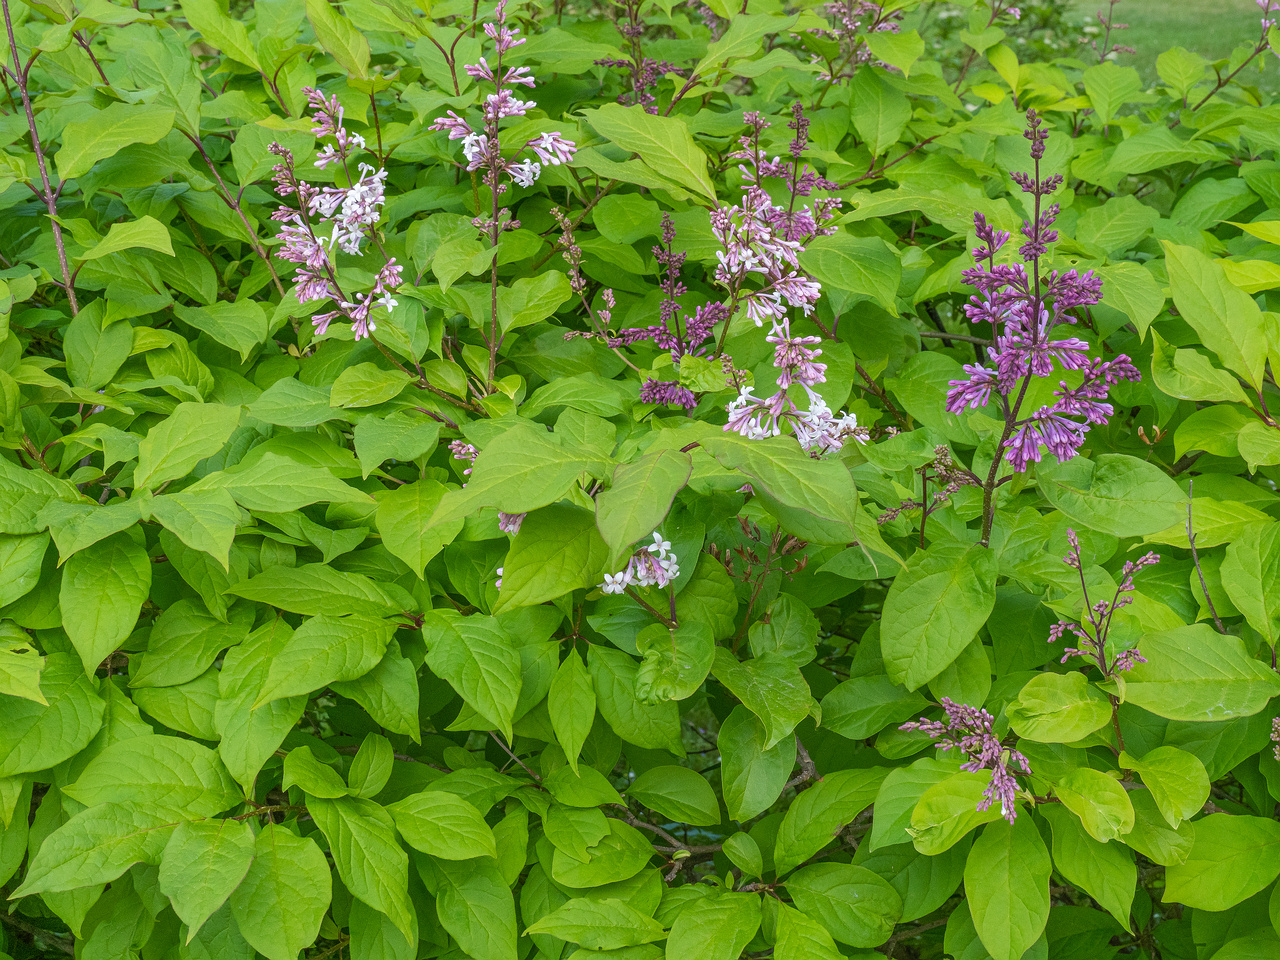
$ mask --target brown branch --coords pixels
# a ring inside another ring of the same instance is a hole
[[[13,74],[26,114],[30,136],[44,192],[37,194],[44,203],[50,216],[53,236],[63,278],[63,286],[68,298],[73,314],[78,313],[78,305],[66,254],[65,243],[57,216],[57,194],[51,184],[28,89],[29,69],[36,56],[23,69],[19,56],[8,0],[0,0],[14,67]]]
[[[75,956],[74,940],[70,935],[57,933],[32,924],[16,916],[0,911],[0,923],[6,924],[19,931],[48,944],[59,951],[71,956]]]

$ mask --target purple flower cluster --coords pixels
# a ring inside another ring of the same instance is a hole
[[[1079,539],[1074,530],[1068,529],[1069,553],[1062,559],[1065,564],[1079,572],[1089,627],[1061,620],[1050,629],[1048,642],[1052,644],[1069,632],[1080,641],[1080,647],[1067,648],[1060,662],[1064,663],[1073,656],[1079,656],[1093,662],[1105,677],[1109,678],[1120,672],[1126,672],[1139,663],[1147,662],[1136,647],[1122,651],[1108,661],[1106,653],[1106,643],[1115,612],[1133,602],[1133,596],[1126,596],[1135,590],[1134,576],[1139,570],[1159,562],[1160,557],[1152,551],[1134,561],[1125,562],[1121,575],[1121,580],[1112,599],[1090,603],[1084,576]]]
[[[1008,232],[994,229],[980,212],[975,214],[975,231],[982,245],[973,252],[979,265],[964,272],[964,280],[979,291],[964,308],[971,322],[991,324],[993,345],[987,349],[991,365],[965,364],[966,380],[951,380],[945,407],[954,415],[987,404],[995,393],[1007,421],[1002,449],[1010,465],[1020,473],[1041,459],[1042,445],[1061,462],[1073,458],[1085,441],[1090,425],[1106,423],[1114,409],[1106,400],[1110,387],[1121,381],[1141,379],[1137,369],[1125,354],[1110,360],[1088,358],[1089,344],[1076,337],[1055,338],[1051,335],[1061,323],[1076,323],[1072,310],[1095,304],[1101,299],[1101,279],[1090,271],[1082,275],[1073,270],[1041,276],[1040,261],[1059,234],[1052,228],[1060,210],[1056,203],[1042,209],[1042,200],[1062,184],[1062,176],[1040,177],[1039,170],[1047,134],[1034,111],[1028,111],[1028,137],[1035,174],[1014,174],[1015,182],[1034,199],[1034,215],[1022,228],[1021,262],[997,264],[995,258],[1011,237]],[[1056,366],[1065,371],[1081,371],[1082,383],[1073,387],[1062,381],[1055,400],[1023,418],[1018,415],[1032,377],[1052,377]]]
[[[857,0],[835,0],[824,5],[823,11],[831,22],[831,28],[812,30],[814,34],[836,42],[840,49],[840,55],[828,59],[817,52],[811,56],[812,62],[823,65],[827,79],[834,85],[853,75],[859,67],[876,60],[865,40],[868,34],[883,32],[899,33],[903,11],[884,11],[888,4]]]
[[[902,724],[900,730],[922,732],[933,739],[938,749],[945,751],[957,749],[968,758],[960,769],[973,772],[988,770],[992,772],[991,781],[983,792],[984,799],[978,803],[977,810],[986,811],[998,799],[1003,817],[1012,824],[1016,819],[1015,801],[1017,788],[1015,769],[1028,776],[1031,772],[1027,758],[1014,748],[1004,746],[993,730],[994,718],[984,709],[954,702],[946,696],[939,701],[945,713],[945,720],[920,720]]]
[[[630,58],[605,58],[594,60],[595,65],[629,70],[631,90],[621,95],[618,102],[625,106],[640,105],[647,113],[655,115],[659,112],[655,95],[650,91],[665,74],[676,72],[676,65],[664,60],[656,60],[644,55],[641,44],[646,27],[640,13],[642,0],[622,0],[621,4],[627,22],[615,24],[617,30],[627,42],[630,52]]]
[[[352,176],[352,159],[367,147],[363,136],[349,132],[344,125],[343,109],[336,96],[327,98],[315,88],[303,88],[313,115],[313,134],[329,140],[314,162],[317,169],[340,163],[349,186],[317,187],[298,177],[292,152],[274,142],[268,149],[281,160],[273,168],[273,178],[279,198],[297,197],[298,209],[282,205],[271,217],[282,224],[278,238],[284,242],[278,257],[295,265],[295,294],[300,304],[330,298],[337,308],[311,318],[317,333],[323,335],[332,321],[340,317],[351,323],[357,341],[377,329],[371,317],[374,307],[394,308],[398,303],[391,295],[401,282],[403,268],[383,252],[384,262],[370,291],[348,296],[338,282],[333,258],[335,247],[348,254],[360,255],[362,241],[369,239],[382,250],[376,227],[385,198],[386,171],[362,162],[356,165],[358,176]]]
[[[788,126],[796,133],[789,147],[789,159],[768,158],[760,144],[760,134],[770,125],[756,112],[744,114],[751,133],[743,137],[734,158],[746,161],[739,166],[744,178],[743,196],[738,205],[718,208],[711,213],[712,230],[724,249],[717,253],[716,281],[730,291],[729,315],[740,304],[758,327],[771,323],[766,340],[774,346],[774,365],[779,371],[776,393],[763,399],[744,386],[727,408],[728,420],[725,429],[753,439],[780,435],[785,421],[804,449],[817,456],[839,450],[848,439],[863,439],[853,414],[834,414],[814,388],[825,381],[826,365],[820,361],[819,337],[798,335],[792,332],[789,310],[798,309],[808,317],[822,294],[820,284],[800,271],[798,256],[814,237],[835,232],[829,224],[841,205],[837,198],[820,198],[811,205],[799,203],[816,189],[831,190],[837,186],[819,175],[800,160],[808,142],[808,121],[798,103]],[[782,180],[790,195],[788,206],[777,205],[762,184],[766,178]],[[807,398],[807,409],[801,409],[787,391],[798,384]]]
[[[524,116],[536,103],[531,100],[521,100],[514,91],[520,87],[531,89],[536,85],[528,67],[505,67],[503,61],[508,51],[524,43],[526,38],[517,37],[519,30],[507,24],[506,0],[500,0],[495,11],[495,22],[484,24],[484,31],[494,45],[496,61],[492,67],[482,55],[477,63],[464,66],[466,73],[475,80],[493,84],[495,92],[486,96],[483,106],[483,125],[480,131],[474,130],[468,121],[451,110],[431,124],[430,130],[447,131],[450,140],[461,140],[467,171],[483,171],[483,182],[492,189],[495,198],[507,190],[509,181],[521,187],[530,187],[537,181],[544,165],[557,165],[570,161],[577,146],[554,131],[544,133],[527,141],[521,149],[529,149],[536,159],[528,158],[519,161],[503,158],[499,127],[501,119]],[[504,230],[518,229],[518,220],[477,217],[475,223],[477,228],[495,237]]]

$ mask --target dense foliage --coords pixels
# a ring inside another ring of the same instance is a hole
[[[0,821],[0,956],[163,959],[697,960],[866,958],[1246,960],[1280,955],[1280,733],[1275,645],[1280,636],[1280,312],[1280,111],[1253,85],[1271,57],[1268,19],[1221,62],[1165,51],[1154,86],[1111,59],[1121,35],[1104,24],[1064,45],[1062,4],[874,2],[538,3],[264,0],[231,11],[216,1],[4,0],[0,173]]]

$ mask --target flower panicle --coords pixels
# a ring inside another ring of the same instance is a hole
[[[1040,462],[1044,449],[1060,461],[1072,459],[1083,445],[1091,426],[1105,424],[1114,411],[1106,396],[1118,382],[1140,380],[1140,372],[1126,354],[1108,360],[1088,357],[1091,347],[1083,338],[1054,336],[1060,324],[1077,322],[1071,312],[1101,302],[1103,281],[1091,271],[1052,271],[1041,277],[1040,262],[1059,235],[1053,227],[1060,212],[1056,202],[1043,207],[1041,201],[1062,186],[1062,176],[1041,176],[1040,163],[1045,154],[1048,132],[1035,110],[1028,110],[1024,137],[1030,142],[1034,173],[1014,173],[1014,179],[1033,199],[1034,215],[1022,224],[1021,262],[996,264],[996,257],[1010,240],[1010,232],[994,228],[980,211],[974,214],[975,233],[980,245],[974,249],[975,267],[963,271],[963,280],[978,291],[964,307],[969,322],[991,324],[993,344],[987,348],[987,362],[964,365],[965,379],[950,380],[945,409],[954,414],[985,406],[995,398],[1005,412],[1008,428],[1001,452],[1014,471],[1025,472],[1033,462]],[[1054,402],[1020,417],[1024,384],[1031,378],[1048,378],[1058,370],[1082,373],[1083,382],[1074,387],[1061,380]]]
[[[1017,814],[1015,802],[1018,785],[1015,774],[1029,775],[1031,771],[1027,758],[1013,747],[1006,746],[994,732],[994,717],[983,708],[955,702],[943,696],[940,701],[944,713],[944,719],[909,721],[898,729],[923,733],[935,741],[935,746],[942,751],[957,750],[968,758],[960,769],[971,772],[991,770],[991,779],[976,808],[983,812],[999,801],[1002,816],[1010,823],[1015,822]]]
[[[497,195],[506,192],[511,183],[523,188],[533,187],[546,166],[556,166],[569,162],[576,151],[576,144],[555,131],[548,131],[528,140],[520,149],[532,152],[532,157],[504,159],[500,133],[500,120],[526,116],[536,105],[536,101],[520,99],[515,90],[535,88],[536,82],[528,66],[510,67],[502,59],[511,50],[525,42],[518,29],[507,22],[506,0],[496,6],[493,20],[484,24],[484,32],[492,43],[496,59],[492,66],[486,56],[480,56],[476,63],[464,65],[465,74],[477,81],[492,84],[495,91],[486,95],[482,105],[482,121],[479,129],[451,109],[431,123],[428,129],[448,133],[448,140],[460,140],[467,172],[483,171],[483,181]],[[519,228],[519,221],[503,217],[477,218],[477,229],[492,234]]]
[[[345,128],[344,108],[336,95],[327,97],[316,88],[303,88],[311,113],[314,133],[327,141],[313,163],[319,170],[336,163],[345,171],[348,186],[316,186],[299,177],[292,152],[275,142],[267,149],[280,160],[273,168],[274,191],[281,199],[296,198],[298,209],[281,204],[271,215],[281,226],[276,238],[284,242],[277,255],[284,261],[295,264],[295,295],[301,304],[329,298],[336,308],[311,317],[317,334],[323,335],[336,318],[350,323],[357,340],[370,336],[377,328],[372,315],[375,306],[390,310],[399,304],[392,295],[402,282],[404,268],[393,258],[387,258],[369,292],[346,294],[337,279],[333,250],[359,256],[365,240],[376,240],[376,229],[385,201],[386,170],[364,162],[355,163],[356,175],[351,170],[353,159],[368,148],[364,137]]]
[[[1096,665],[1106,679],[1128,671],[1138,664],[1148,662],[1136,647],[1119,651],[1108,661],[1106,648],[1110,629],[1115,612],[1131,604],[1136,587],[1134,578],[1139,571],[1160,561],[1158,553],[1150,552],[1123,565],[1116,591],[1111,599],[1091,603],[1084,575],[1084,563],[1078,534],[1068,527],[1067,536],[1069,550],[1063,558],[1063,564],[1080,573],[1087,624],[1061,620],[1049,629],[1048,642],[1052,644],[1070,633],[1076,639],[1080,646],[1065,649],[1060,662],[1064,663],[1076,655]]]

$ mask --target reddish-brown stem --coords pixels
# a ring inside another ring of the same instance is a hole
[[[63,278],[63,285],[73,312],[78,314],[78,305],[74,290],[61,228],[57,218],[57,193],[51,185],[44,153],[38,132],[28,88],[30,61],[24,68],[20,60],[8,0],[0,0],[14,68],[12,74],[23,104],[43,189],[39,196],[45,204],[51,220],[52,232]]]

